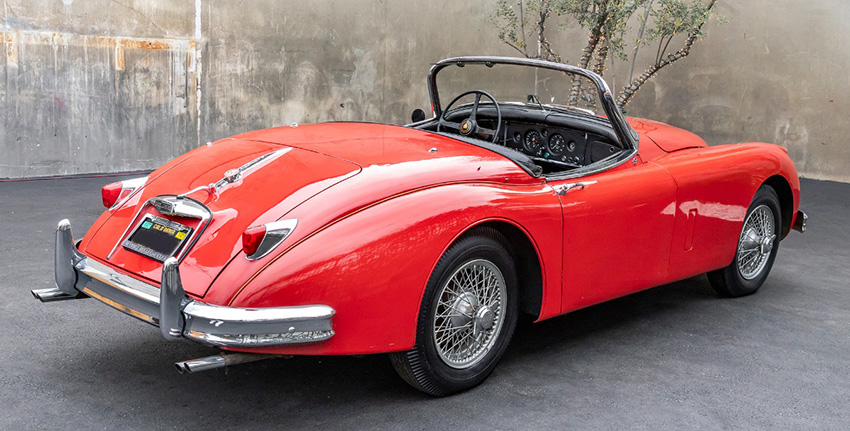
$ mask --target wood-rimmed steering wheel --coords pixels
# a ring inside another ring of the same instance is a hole
[[[472,90],[463,93],[454,98],[446,107],[440,116],[437,126],[437,132],[439,132],[441,127],[452,128],[462,135],[467,136],[473,136],[479,133],[490,135],[490,139],[495,143],[498,138],[498,133],[501,128],[501,110],[495,98],[487,92],[479,90]],[[492,129],[479,126],[477,119],[478,107],[482,96],[488,98],[494,105],[497,115],[496,128]],[[451,107],[460,99],[471,94],[476,95],[469,117],[459,123],[450,121],[446,119]]]

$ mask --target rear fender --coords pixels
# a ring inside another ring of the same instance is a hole
[[[223,302],[240,307],[265,307],[316,304],[328,305],[337,311],[333,323],[336,335],[326,342],[264,350],[282,354],[361,354],[407,350],[414,346],[419,306],[431,272],[441,255],[459,236],[475,225],[490,220],[502,220],[520,227],[528,233],[537,249],[543,275],[543,299],[541,317],[557,314],[560,309],[561,214],[560,205],[554,191],[547,185],[523,186],[460,183],[429,188],[397,196],[338,219],[306,235],[259,268],[239,255],[216,280],[205,299],[214,303]],[[308,218],[309,208],[300,208],[293,211],[293,217]],[[240,274],[255,274],[237,287]]]

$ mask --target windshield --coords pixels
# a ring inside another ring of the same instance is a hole
[[[454,98],[463,93],[472,90],[482,90],[493,96],[498,103],[511,103],[522,104],[542,110],[557,108],[584,113],[590,115],[605,116],[596,86],[589,78],[560,71],[534,67],[506,64],[492,64],[470,63],[463,66],[450,65],[439,71],[436,77],[440,106],[445,110]],[[472,101],[472,97],[465,97],[455,103],[453,108]],[[482,103],[491,102],[483,98]]]

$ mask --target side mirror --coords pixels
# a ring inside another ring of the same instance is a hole
[[[422,121],[426,119],[426,115],[424,111],[422,109],[418,108],[414,110],[413,110],[411,114],[411,119],[414,123]]]

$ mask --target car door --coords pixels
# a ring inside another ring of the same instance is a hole
[[[548,180],[558,193],[561,201],[563,218],[562,312],[571,311],[664,283],[667,277],[676,202],[677,186],[671,175],[658,165],[642,162],[638,155],[616,167],[587,177]]]

